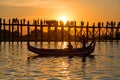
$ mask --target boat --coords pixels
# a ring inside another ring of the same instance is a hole
[[[28,50],[37,54],[40,56],[72,56],[70,57],[75,56],[88,56],[94,51],[95,47],[95,41],[93,40],[87,47],[83,48],[79,48],[67,49],[69,48],[63,49],[48,49],[38,48],[31,46],[29,42],[27,43],[28,49]]]

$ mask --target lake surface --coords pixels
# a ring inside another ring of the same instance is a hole
[[[67,57],[33,57],[36,55],[33,53],[28,51],[27,48],[27,44],[28,43],[24,42],[21,44],[16,44],[18,43],[11,44],[5,43],[7,44],[1,43],[0,48],[0,80],[120,80],[120,43],[112,42],[114,43],[106,42],[108,43],[102,42],[99,44],[100,43],[96,43],[96,45],[94,53],[91,54],[93,55],[91,58],[89,57],[84,58],[80,57],[74,57],[70,58],[66,56]],[[52,46],[47,46],[47,44],[45,42],[42,47],[45,48],[49,48]],[[31,43],[33,46],[40,47],[40,43],[39,43],[36,45],[33,44],[35,43]],[[62,43],[55,45],[55,47],[60,48],[62,48],[58,46]],[[53,44],[52,47],[54,48]],[[64,46],[61,47],[64,48]]]

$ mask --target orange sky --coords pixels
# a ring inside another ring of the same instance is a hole
[[[104,21],[104,22],[113,20],[116,21],[120,21],[120,0],[1,0],[0,3],[0,17],[3,18],[7,18],[5,19],[12,18],[16,18],[14,17],[23,18],[32,19],[36,18],[45,19],[58,19],[62,16],[66,16],[69,20],[83,21],[87,22],[87,21],[91,22]]]

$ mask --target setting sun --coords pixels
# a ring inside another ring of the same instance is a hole
[[[68,20],[69,19],[65,16],[62,16],[61,15],[60,20],[64,22],[64,25]]]

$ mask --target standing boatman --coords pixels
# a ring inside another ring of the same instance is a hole
[[[85,48],[86,46],[86,38],[84,34],[82,36],[82,40],[83,46],[81,47]]]

